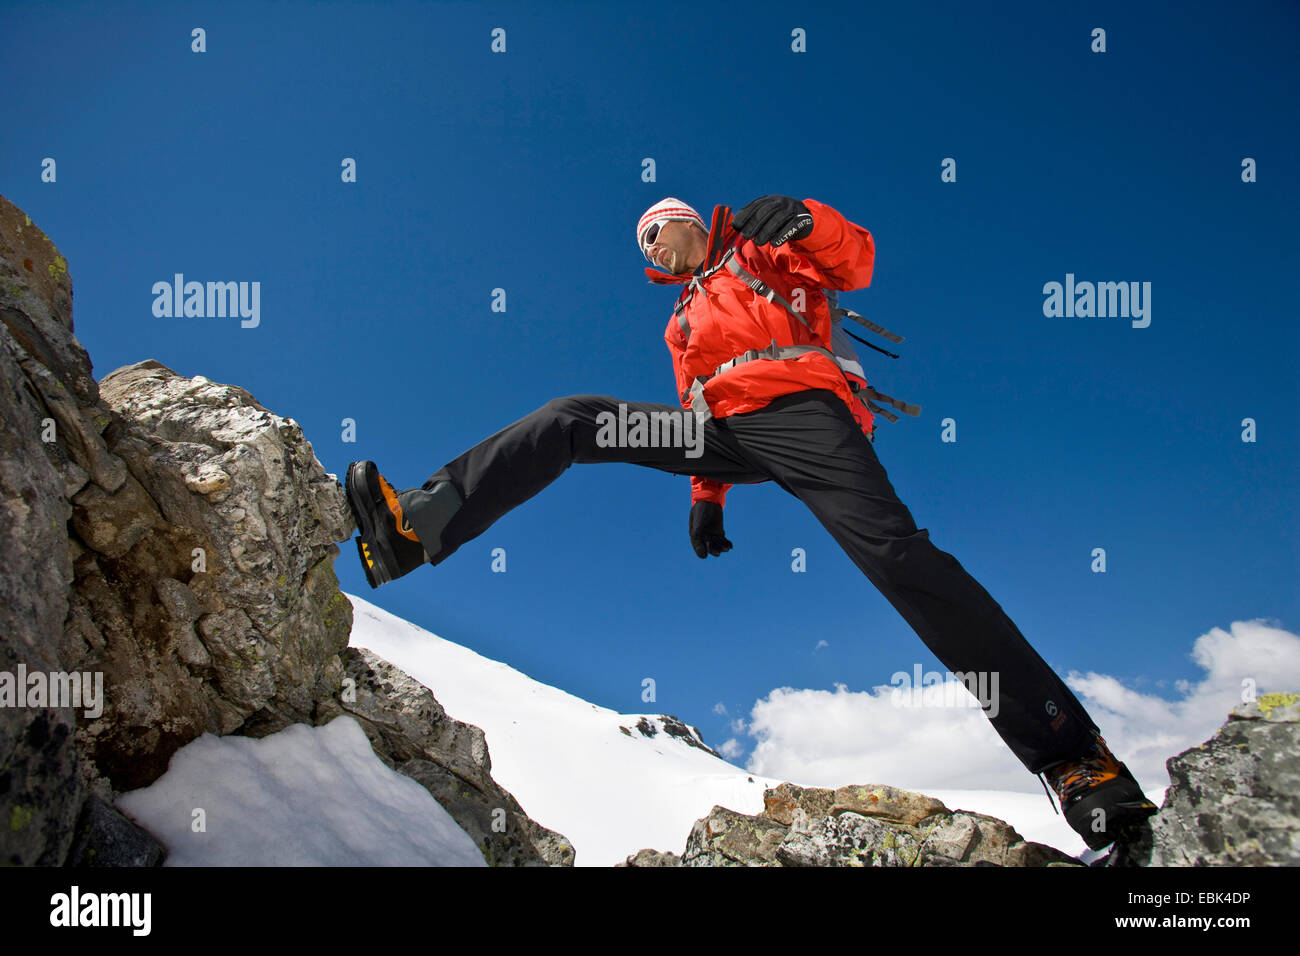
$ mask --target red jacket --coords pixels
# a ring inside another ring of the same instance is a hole
[[[871,234],[822,202],[803,200],[815,222],[810,236],[775,247],[742,239],[733,225],[730,208],[715,206],[706,259],[695,274],[672,275],[647,267],[649,281],[659,284],[684,284],[714,266],[733,245],[738,263],[798,309],[795,289],[803,289],[803,312],[812,333],[777,303],[760,296],[725,266],[702,281],[681,312],[669,321],[664,337],[672,357],[679,398],[684,408],[690,408],[689,390],[697,375],[710,376],[719,365],[749,350],[767,348],[775,338],[778,345],[812,344],[831,350],[831,318],[823,287],[844,291],[868,287],[874,264],[874,244]],[[874,428],[874,415],[853,395],[839,366],[826,356],[812,352],[791,360],[755,360],[733,368],[707,382],[703,392],[714,418],[760,409],[777,397],[806,389],[826,389],[837,393],[868,435]],[[724,505],[727,484],[692,476],[692,503],[707,499]],[[689,338],[682,328],[681,317],[690,325]],[[690,293],[689,287],[679,297],[679,303]]]

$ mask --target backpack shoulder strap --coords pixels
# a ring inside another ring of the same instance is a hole
[[[770,286],[744,268],[735,257],[733,246],[725,260],[728,269],[759,295],[781,306],[810,332],[813,332],[811,326],[802,314],[795,310],[786,299],[781,296]]]
[[[735,246],[739,244],[739,235],[731,224],[731,209],[727,206],[715,207],[709,243],[704,262],[714,264],[709,266],[698,276],[692,277],[674,307],[674,313],[685,340],[689,340],[691,329],[685,314],[686,307],[701,286],[702,281],[712,275],[725,264],[726,260],[734,254]],[[733,244],[723,252],[729,240]]]

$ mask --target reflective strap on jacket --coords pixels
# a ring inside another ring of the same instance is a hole
[[[778,346],[774,338],[771,345],[760,350],[754,349],[748,351],[725,362],[716,369],[713,374],[715,376],[742,364],[759,359],[780,360],[792,359],[811,352],[816,352],[824,355],[834,360],[834,355],[826,349],[811,345]]]
[[[770,346],[763,349],[752,349],[719,365],[710,376],[697,376],[688,392],[691,402],[691,407],[698,417],[701,424],[713,417],[703,394],[704,385],[713,378],[740,365],[760,359],[775,360],[790,360],[814,351],[835,360],[835,356],[827,350],[817,346],[807,345],[779,346],[774,338]]]
[[[712,418],[712,413],[703,394],[703,387],[708,378],[704,376],[697,376],[690,388],[688,394],[691,400],[691,409],[697,415],[698,424],[702,426],[707,421]]]

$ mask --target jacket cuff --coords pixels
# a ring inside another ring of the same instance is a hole
[[[701,501],[711,501],[725,508],[725,498],[729,485],[706,479],[700,479],[692,478],[692,505]]]
[[[813,252],[825,248],[832,243],[841,235],[842,231],[838,224],[833,221],[833,216],[826,211],[828,207],[824,204],[812,199],[801,200],[813,216],[814,227],[811,233],[802,240],[792,240],[794,244],[808,251]]]

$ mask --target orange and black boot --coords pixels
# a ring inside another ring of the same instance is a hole
[[[440,533],[461,505],[460,495],[449,482],[441,482],[431,490],[420,488],[398,492],[380,475],[374,461],[360,461],[349,464],[345,485],[346,496],[358,528],[357,547],[368,584],[374,588],[404,575],[426,563],[441,550]]]
[[[1084,840],[1091,850],[1100,850],[1118,839],[1125,838],[1132,829],[1157,812],[1158,808],[1144,795],[1135,777],[1111,752],[1099,733],[1089,749],[1082,757],[1051,764],[1042,771],[1056,793],[1067,822]]]

